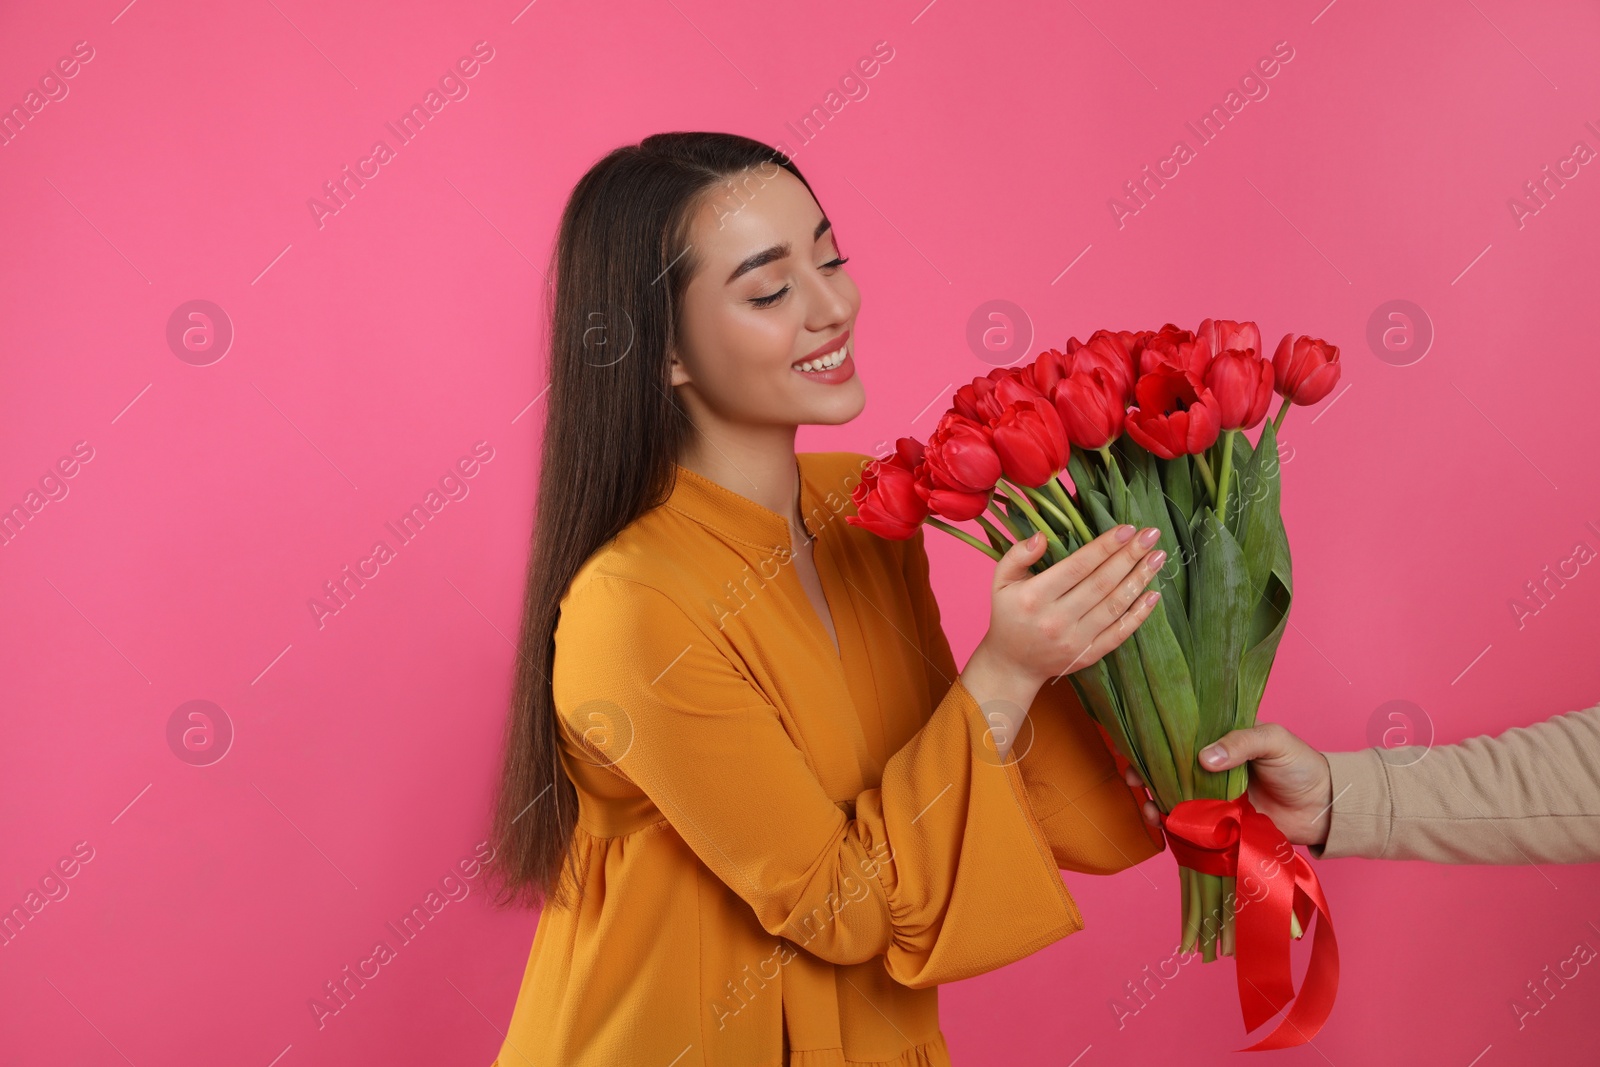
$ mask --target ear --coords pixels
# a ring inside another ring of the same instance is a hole
[[[675,347],[668,351],[671,372],[670,385],[674,387],[688,383],[692,380],[684,363],[679,359]]]

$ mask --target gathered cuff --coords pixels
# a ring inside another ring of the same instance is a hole
[[[958,678],[917,736],[888,761],[880,788],[858,798],[858,825],[865,833],[884,832],[893,858],[878,865],[876,872],[892,917],[893,940],[883,959],[892,979],[917,989],[958,980],[1003,967],[1083,928],[1083,919],[1064,883],[1046,833],[1035,814],[1026,779],[1014,758],[1001,764],[985,741],[988,727],[979,704]],[[878,852],[879,840],[864,840],[869,855]]]
[[[790,1067],[951,1067],[950,1055],[942,1032],[936,1032],[933,1037],[906,1049],[895,1058],[870,1061],[847,1059],[842,1049],[828,1049],[801,1051],[791,1050],[787,1062]]]

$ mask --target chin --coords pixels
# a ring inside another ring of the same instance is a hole
[[[826,403],[808,405],[805,417],[800,421],[805,424],[828,425],[839,425],[849,422],[861,414],[865,406],[866,398],[864,390],[859,383],[859,375],[849,382],[837,387],[838,395]]]

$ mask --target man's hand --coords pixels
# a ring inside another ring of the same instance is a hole
[[[1318,845],[1326,843],[1332,804],[1331,772],[1326,757],[1279,724],[1267,723],[1231,732],[1201,752],[1202,765],[1208,770],[1223,771],[1249,761],[1249,800],[1259,811],[1268,816],[1294,845]],[[1164,817],[1154,801],[1147,799],[1141,806],[1146,822],[1159,827]],[[1136,768],[1130,765],[1124,775],[1129,785],[1137,789],[1146,786]]]

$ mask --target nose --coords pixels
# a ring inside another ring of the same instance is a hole
[[[831,278],[818,271],[811,271],[806,276],[808,307],[808,328],[814,332],[825,333],[848,321],[856,311],[856,301],[851,298],[848,280],[843,284],[838,284],[843,274],[837,271]]]

